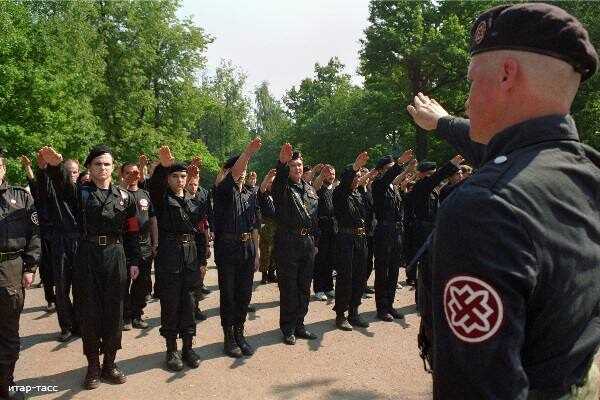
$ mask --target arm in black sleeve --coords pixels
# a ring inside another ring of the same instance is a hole
[[[41,240],[39,234],[38,220],[32,196],[24,191],[27,215],[28,227],[27,231],[26,244],[22,255],[23,267],[23,273],[35,273],[41,254]]]
[[[352,190],[351,186],[353,181],[356,176],[357,172],[352,169],[347,169],[342,172],[342,175],[340,179],[340,183],[336,189],[337,196],[347,197],[351,194]]]
[[[77,185],[72,182],[68,174],[68,173],[64,167],[64,163],[62,163],[58,166],[54,166],[48,165],[46,171],[48,177],[54,186],[56,194],[60,193],[63,198],[66,199],[76,205],[78,196],[77,195],[78,189]]]
[[[139,240],[139,232],[140,230],[139,221],[136,214],[136,204],[132,195],[128,195],[128,203],[126,211],[126,216],[123,239],[124,250],[126,257],[126,264],[128,267],[140,265],[141,255],[141,250]]]
[[[394,180],[395,178],[403,172],[404,168],[402,165],[395,163],[392,167],[385,172],[383,176],[379,179],[379,183],[384,187],[388,187]]]
[[[285,164],[278,161],[276,167],[277,173],[273,182],[272,187],[272,193],[274,201],[276,205],[281,203],[283,195],[285,191],[289,177],[289,167]]]
[[[432,175],[429,177],[424,178],[418,181],[415,185],[413,190],[416,194],[416,198],[420,201],[424,198],[428,196],[443,180],[451,176],[458,171],[458,167],[456,167],[453,163],[449,161],[440,168]]]
[[[469,120],[456,117],[447,116],[442,118],[438,121],[437,134],[448,143],[471,164],[476,168],[480,166],[484,156],[486,145],[472,141],[469,136],[470,123]]]
[[[538,277],[538,262],[534,243],[515,207],[488,189],[472,186],[458,195],[448,198],[448,205],[440,210],[433,248],[433,322],[434,342],[433,353],[435,364],[433,374],[434,398],[447,399],[526,399],[529,385],[522,361],[522,352],[525,340],[526,314]]]
[[[263,192],[259,191],[257,195],[262,215],[268,218],[275,218],[275,207],[271,195],[270,197],[268,192]]]
[[[148,182],[147,189],[150,195],[150,197],[156,212],[163,207],[163,200],[167,187],[167,179],[168,173],[168,169],[159,164],[155,168],[151,177]]]

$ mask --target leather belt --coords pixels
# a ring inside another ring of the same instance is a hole
[[[11,252],[0,252],[0,263],[18,258],[23,252],[23,250],[17,250],[19,251]]]
[[[340,233],[348,234],[356,236],[365,236],[367,232],[365,228],[364,227],[348,228],[340,227],[338,231]]]
[[[300,236],[309,236],[313,235],[312,229],[308,228],[283,228],[286,232],[294,234]]]
[[[195,235],[193,234],[185,233],[181,233],[179,234],[175,234],[173,235],[177,242],[181,244],[185,244],[190,243],[195,241]]]
[[[217,236],[222,239],[236,241],[246,242],[252,239],[252,235],[251,232],[246,232],[244,233],[239,234],[231,233],[221,233]]]
[[[100,246],[104,246],[118,244],[122,242],[121,237],[116,235],[89,235],[84,238],[85,242],[86,241],[94,244]]]

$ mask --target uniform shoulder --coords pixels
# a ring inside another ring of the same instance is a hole
[[[11,192],[15,197],[20,196],[24,198],[28,198],[32,197],[31,193],[25,188],[20,186],[11,185],[7,185],[7,190]]]

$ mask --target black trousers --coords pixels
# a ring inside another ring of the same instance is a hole
[[[402,261],[402,253],[401,232],[399,229],[382,225],[378,225],[375,231],[374,242],[375,274],[375,295],[377,312],[382,313],[389,312],[393,306],[398,279],[400,266]]]
[[[276,262],[278,266],[278,284],[280,292],[280,328],[285,336],[293,334],[296,328],[304,327],[304,319],[308,311],[310,295],[310,289],[313,273],[315,255],[314,238],[310,236],[299,236],[292,233],[278,231],[275,236],[274,242]]]
[[[73,274],[73,282],[74,306],[76,310],[83,343],[84,354],[91,356],[96,355],[100,352],[105,354],[115,352],[121,347],[123,316],[123,301],[126,288],[127,276],[126,260],[122,244],[101,246],[82,240],[76,258]]]
[[[167,236],[160,241],[157,255],[155,261],[155,268],[157,272],[157,280],[159,288],[161,311],[161,323],[160,334],[167,339],[196,335],[196,325],[194,317],[195,303],[194,288],[198,285],[199,275],[197,260],[196,246],[194,241],[179,243],[175,240]]]
[[[195,237],[197,252],[197,260],[199,268],[207,265],[206,248],[206,240],[204,234],[199,234]],[[199,277],[197,284],[194,289],[195,303],[198,304],[203,297],[202,289],[204,285],[200,275],[200,271],[198,271]]]
[[[16,361],[19,357],[20,346],[19,327],[19,323],[20,315],[23,309],[25,292],[21,287],[20,281],[17,287],[0,287],[0,364],[10,364]],[[1,263],[0,268],[5,268],[7,263],[13,263],[17,261],[21,263],[19,259]]]
[[[338,313],[342,313],[351,308],[357,307],[361,304],[361,300],[366,283],[368,245],[366,236],[359,236],[343,233],[337,234],[335,250],[336,254],[336,268],[337,274],[335,292],[335,303],[334,310]]]
[[[185,269],[178,273],[161,271],[159,275],[161,315],[161,323],[160,334],[167,339],[174,339],[178,337],[192,336],[196,336],[196,325],[194,317],[195,303],[194,288],[197,284],[198,278],[198,271]]]
[[[146,296],[151,293],[152,289],[151,271],[152,261],[152,257],[142,258],[139,267],[139,276],[133,281],[128,273],[127,279],[126,290],[124,302],[124,319],[131,319],[140,318],[143,314],[143,310],[146,306]]]
[[[244,323],[246,319],[248,306],[251,300],[254,270],[254,262],[256,251],[253,241],[249,240],[245,242],[229,240],[224,240],[217,237],[215,244],[215,259],[218,271],[218,279],[220,294],[220,306],[221,326],[226,327]]]
[[[373,236],[367,236],[367,251],[366,266],[365,289],[367,285],[367,283],[373,271],[374,267],[374,243]]]
[[[53,273],[56,292],[56,309],[60,328],[63,333],[68,330],[73,331],[78,331],[74,308],[70,297],[71,291],[74,265],[79,245],[79,240],[75,237],[70,238],[56,233],[52,240],[51,247],[51,252],[53,256]]]
[[[41,255],[39,265],[39,271],[40,277],[43,287],[45,299],[47,303],[56,303],[56,298],[54,289],[55,285],[55,278],[53,272],[53,264],[54,258],[52,242],[53,241],[51,235],[43,235],[41,238]]]
[[[322,231],[318,241],[318,251],[314,260],[314,275],[313,290],[315,293],[320,292],[328,292],[334,289],[334,284],[332,274],[335,263],[335,244],[336,236],[334,232],[330,230]]]

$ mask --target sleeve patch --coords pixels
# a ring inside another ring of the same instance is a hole
[[[34,225],[39,225],[39,221],[37,212],[33,212],[31,215],[31,220]]]
[[[456,276],[448,281],[445,286],[443,302],[446,320],[450,328],[456,337],[462,341],[469,343],[478,343],[486,341],[498,333],[503,321],[503,304],[497,291],[489,284],[480,279],[470,276]]]

